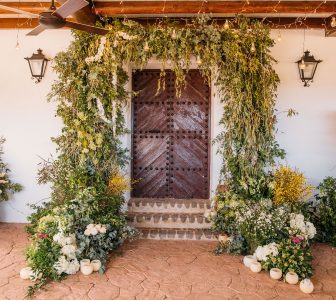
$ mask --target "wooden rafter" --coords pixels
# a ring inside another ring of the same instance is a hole
[[[324,4],[323,1],[282,1],[279,3],[276,1],[249,1],[250,4],[246,4],[246,1],[209,1],[201,1],[102,1],[104,2],[95,1],[95,10],[97,14],[109,16],[122,15],[126,14],[135,15],[182,14],[196,14],[199,12],[218,14],[235,14],[239,13],[250,14],[272,14],[276,13],[281,14],[313,14],[311,13],[332,14],[336,9],[336,1],[328,1]],[[38,13],[47,10],[50,5],[48,2],[0,2],[3,5],[24,10],[29,12]],[[0,9],[0,14],[9,14],[11,13]],[[56,0],[60,3],[63,3],[67,0]],[[90,6],[85,9],[91,11]]]
[[[196,14],[200,12],[218,14],[235,14],[239,13],[250,14],[265,14],[284,13],[289,14],[332,13],[335,11],[336,1],[328,1],[324,3],[321,1],[282,1],[279,3],[276,1],[249,1],[248,5],[246,1],[120,1],[105,1],[103,2],[95,2],[96,13],[109,16],[127,14],[125,15],[158,14]]]
[[[332,33],[335,34],[333,28],[328,28],[324,19],[318,18],[308,18],[302,23],[298,22],[294,24],[297,18],[281,18],[280,20],[277,18],[268,18],[264,20],[265,23],[270,25],[272,28],[301,29],[305,28],[322,29],[328,29],[330,33],[330,36],[333,36]],[[21,19],[13,18],[0,18],[0,29],[5,29],[16,28],[18,27],[23,29],[26,28],[32,28],[38,25],[37,19],[20,18]],[[156,23],[156,19],[139,19],[135,18],[136,21],[143,25]],[[225,20],[223,19],[217,19],[218,24],[224,24]]]
[[[280,1],[254,1],[250,0],[248,5],[246,1],[195,1],[191,0],[187,1],[168,1],[95,1],[92,10],[92,5],[88,6],[74,14],[75,21],[88,24],[94,24],[98,15],[109,16],[122,16],[126,15],[135,18],[140,18],[145,15],[147,20],[153,17],[166,15],[175,16],[189,16],[202,12],[211,13],[218,18],[232,16],[238,13],[253,15],[260,18],[267,17],[266,21],[274,28],[287,28],[291,29],[300,28],[321,28],[326,29],[326,35],[331,36],[336,35],[336,30],[329,27],[330,19],[324,17],[333,15],[336,8],[336,1],[328,1],[324,4],[323,1]],[[0,10],[0,28],[30,28],[36,26],[37,20],[20,18],[19,23],[15,13],[11,14],[9,11]],[[49,2],[38,2],[1,2],[2,5],[6,5],[15,8],[19,8],[27,12],[38,13],[48,10],[49,6]],[[309,16],[298,22],[297,16],[306,14]],[[58,6],[67,0],[57,0]],[[1,14],[6,14],[6,18],[1,18]],[[311,14],[312,14],[317,17],[310,17]]]

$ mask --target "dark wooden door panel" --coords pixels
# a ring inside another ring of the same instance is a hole
[[[205,199],[209,197],[208,193],[208,189],[205,187],[206,183],[203,172],[193,171],[187,171],[187,169],[183,170],[180,169],[179,171],[175,172],[174,177],[172,177],[170,183],[171,187],[169,196],[173,198],[198,198]]]
[[[167,148],[167,142],[169,137],[166,135],[161,135],[163,136],[156,135],[152,137],[148,135],[142,134],[137,134],[132,138],[134,139],[133,154],[133,168],[136,175],[136,170],[140,169],[151,170],[157,168],[165,168],[167,160],[166,156]]]
[[[174,158],[174,168],[180,168],[198,169],[202,169],[207,170],[208,166],[208,157],[207,159],[208,151],[208,143],[207,139],[198,137],[185,135],[180,138],[175,139],[172,147],[172,151]]]
[[[154,169],[149,171],[144,169],[138,171],[136,177],[139,181],[136,185],[132,193],[134,197],[151,197],[164,198],[168,197],[167,178],[166,171],[163,171]]]
[[[209,126],[209,109],[210,89],[197,70],[192,70],[187,74],[186,89],[182,91],[181,97],[177,99],[174,85],[175,79],[174,73],[166,70],[166,90],[157,94],[157,84],[160,77],[160,70],[136,71],[133,76],[133,90],[138,94],[132,99],[133,117],[133,146],[132,175],[137,182],[132,193],[133,197],[163,197],[186,198],[209,198],[209,184],[208,177],[209,167],[208,162],[209,140],[208,134]]]
[[[135,124],[134,129],[134,133],[151,133],[153,130],[157,133],[165,131],[167,127],[167,111],[166,107],[159,102],[140,102],[134,104],[134,108],[137,112],[133,120],[134,124]]]

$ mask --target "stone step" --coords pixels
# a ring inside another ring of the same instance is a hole
[[[203,213],[142,213],[128,213],[128,217],[131,225],[137,228],[179,228],[206,229],[211,227],[210,222],[205,218]]]
[[[129,213],[135,213],[140,212],[151,213],[149,212],[156,213],[200,213],[204,214],[208,210],[210,209],[210,200],[206,199],[183,199],[161,198],[131,198],[128,203],[128,209]]]
[[[211,230],[207,229],[195,229],[171,228],[167,229],[161,228],[139,228],[140,234],[140,239],[144,239],[167,240],[189,240],[212,241],[217,241],[215,234]]]

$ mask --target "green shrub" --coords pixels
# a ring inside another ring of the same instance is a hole
[[[315,222],[318,229],[318,233],[317,240],[324,242],[330,243],[334,246],[336,246],[336,178],[331,177],[327,177],[322,181],[318,187],[319,193],[315,196],[317,201],[315,210],[315,214],[313,216]]]

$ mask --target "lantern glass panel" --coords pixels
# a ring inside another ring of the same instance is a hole
[[[304,72],[304,78],[307,79],[313,79],[314,74],[317,64],[318,63],[312,62],[305,62],[305,69],[303,70]]]
[[[37,59],[39,60],[32,59],[28,62],[30,63],[31,71],[33,76],[41,76],[43,71],[42,67],[43,63],[43,60]]]

